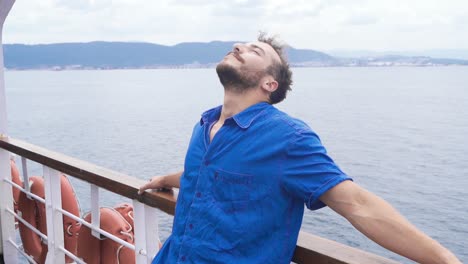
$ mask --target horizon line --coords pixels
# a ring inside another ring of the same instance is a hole
[[[199,41],[185,41],[174,44],[163,44],[155,42],[144,41],[140,40],[91,40],[89,41],[71,41],[55,42],[33,43],[18,43],[20,42],[3,43],[3,45],[24,45],[28,46],[39,45],[69,44],[84,44],[100,42],[105,43],[140,43],[157,45],[171,47],[176,46],[182,44],[192,43],[196,43],[207,44],[215,42],[227,43],[236,42],[246,42],[248,41],[236,40],[221,40]],[[301,49],[320,50],[328,52],[410,52],[433,51],[468,51],[468,48],[426,48],[416,49],[412,48],[404,49],[390,49],[360,48],[356,49],[350,48],[331,48],[333,49],[325,48],[324,49],[318,48],[297,48],[292,45],[286,44],[290,47],[296,49]]]

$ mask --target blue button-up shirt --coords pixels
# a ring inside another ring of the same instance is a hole
[[[152,263],[290,263],[295,248],[304,210],[304,205],[313,210],[326,206],[318,199],[321,195],[341,182],[350,179],[337,166],[327,154],[318,137],[305,123],[289,116],[267,103],[258,103],[227,119],[210,143],[209,137],[211,126],[220,118],[221,106],[207,111],[203,114],[200,122],[195,125],[186,157],[175,214],[172,233]]]

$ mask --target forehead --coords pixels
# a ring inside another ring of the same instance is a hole
[[[273,61],[274,60],[278,62],[281,62],[280,56],[278,54],[274,49],[273,47],[266,43],[258,41],[254,41],[256,42],[250,42],[245,44],[251,46],[256,46],[264,50],[266,56],[270,57]]]

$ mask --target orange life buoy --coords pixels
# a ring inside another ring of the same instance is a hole
[[[93,236],[90,229],[85,226],[82,226],[79,233],[78,244],[78,257],[82,258],[87,264],[98,264],[102,263],[117,264],[135,263],[135,252],[132,250],[104,236],[99,239]],[[129,222],[116,210],[112,208],[100,208],[100,228],[109,233],[131,244],[134,244],[134,237],[133,228]],[[91,221],[91,213],[89,213],[84,216],[84,220],[90,223]]]
[[[23,193],[19,193],[18,210],[23,219],[36,228],[42,233],[47,235],[47,228],[45,206],[44,204],[34,199],[30,199]],[[26,253],[32,256],[37,263],[44,263],[48,251],[47,244],[43,243],[40,237],[27,227],[20,222],[19,225],[21,239]],[[72,186],[66,177],[62,174],[61,179],[61,189],[62,209],[78,217],[79,217],[79,206]],[[64,215],[63,220],[64,245],[67,250],[76,255],[77,251],[77,242],[80,225],[78,222]],[[29,178],[31,194],[32,193],[42,198],[45,198],[44,181],[42,177],[33,176]],[[74,261],[66,255],[66,263],[71,263]]]
[[[68,178],[64,175],[62,175],[61,180],[61,189],[62,209],[80,218],[80,210],[77,198],[74,190]],[[70,252],[75,255],[77,255],[77,249],[78,237],[79,231],[81,227],[81,223],[63,214],[63,222],[64,244],[65,248]],[[66,263],[75,263],[72,259],[66,256]]]
[[[130,204],[126,203],[122,203],[122,204],[117,205],[114,209],[122,215],[131,225],[133,230],[135,230],[134,227],[134,219],[133,206]],[[163,248],[162,247],[162,242],[160,241],[158,241],[159,249]]]
[[[38,229],[41,233],[46,234],[46,220],[45,205],[38,201],[29,199],[26,194],[21,192],[19,196],[18,205],[18,214],[26,221],[34,227]],[[40,237],[21,222],[19,222],[19,226],[20,236],[23,243],[24,251],[34,259],[38,263],[44,263],[47,252],[47,245],[41,241]],[[43,178],[35,176],[29,177],[30,191],[41,198],[45,198]]]
[[[12,159],[10,160],[11,170],[11,174],[12,182],[22,187],[23,187],[23,183],[20,177],[19,171],[14,160]],[[18,202],[21,191],[15,187],[12,187],[13,198],[14,206],[14,211],[17,212],[18,208]],[[15,223],[17,223],[17,220],[15,220]]]
[[[114,207],[114,209],[122,215],[127,222],[131,225],[132,229],[133,231],[134,229],[134,221],[133,210],[133,206],[130,204],[126,203],[122,203]]]

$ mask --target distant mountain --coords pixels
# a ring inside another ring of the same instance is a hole
[[[350,58],[339,58],[341,65],[348,66],[364,66],[368,67],[379,66],[440,66],[459,65],[468,66],[468,60],[455,59],[445,58],[433,58],[425,56],[411,56],[389,55],[376,57],[372,56],[370,57]]]
[[[5,67],[11,69],[72,68],[150,68],[180,66],[209,66],[220,61],[228,51],[232,49],[235,42],[227,42],[215,41],[207,43],[183,43],[173,46],[167,46],[149,43],[127,42],[99,42],[78,43],[43,44],[39,45],[8,44],[4,45]],[[297,50],[291,47],[289,51],[292,62],[321,61],[334,60],[331,56],[317,51],[307,50]]]
[[[382,51],[360,50],[346,50],[343,49],[339,50],[333,50],[325,51],[330,55],[338,57],[354,58],[361,57],[380,57],[389,55],[408,56],[406,57],[419,56],[424,56],[434,58],[448,58],[464,60],[468,60],[468,49],[436,49],[418,50],[396,51]]]
[[[51,69],[55,70],[72,69],[114,69],[137,68],[200,67],[212,67],[223,58],[228,51],[232,49],[235,42],[214,41],[207,43],[191,42],[168,46],[156,44],[139,42],[107,42],[98,41],[86,43],[66,43],[33,45],[15,44],[4,44],[4,51],[5,67],[9,69]],[[290,65],[299,67],[358,66],[423,66],[446,65],[468,65],[468,60],[455,59],[433,58],[425,56],[371,56],[354,58],[334,57],[328,54],[313,50],[289,48],[287,50]]]

